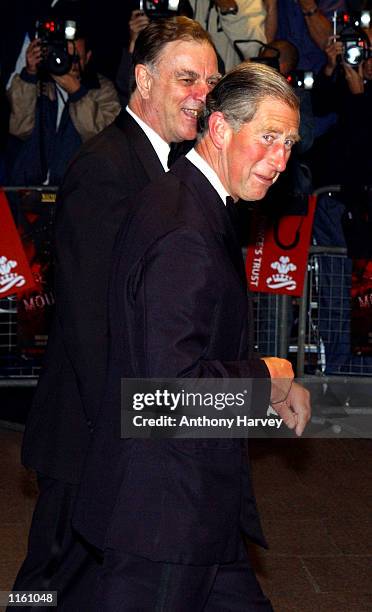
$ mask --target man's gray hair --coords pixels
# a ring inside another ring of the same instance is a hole
[[[217,111],[221,112],[235,131],[239,130],[242,124],[250,122],[254,117],[261,102],[268,97],[282,102],[295,110],[299,111],[299,101],[292,87],[282,75],[274,69],[263,64],[251,62],[244,62],[231,70],[224,76],[207,96],[205,107],[198,120],[198,134],[199,140],[208,129],[208,121],[211,114]]]

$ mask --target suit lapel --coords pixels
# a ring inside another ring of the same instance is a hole
[[[143,167],[145,172],[151,181],[156,180],[164,171],[163,167],[150,141],[142,129],[132,117],[126,111],[122,111],[115,121],[116,125],[124,132],[128,140],[131,144],[137,156],[139,161]]]
[[[177,176],[187,187],[192,193],[199,203],[202,211],[207,222],[211,227],[213,232],[223,243],[236,270],[244,285],[246,285],[246,277],[242,253],[237,234],[231,218],[226,208],[219,195],[206,177],[186,158],[182,156],[172,167],[171,172]]]

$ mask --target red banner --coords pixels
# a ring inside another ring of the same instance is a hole
[[[15,224],[4,192],[0,191],[0,293],[0,297],[4,297],[14,294],[19,294],[34,288],[34,279],[29,265]]]
[[[309,196],[308,212],[305,216],[293,215],[284,216],[274,223],[260,212],[258,208],[254,215],[250,243],[247,250],[246,269],[248,284],[250,291],[301,296],[302,294],[316,202],[316,196]]]
[[[55,303],[53,288],[53,231],[56,193],[29,191],[18,192],[17,202],[19,218],[18,223],[18,229],[31,269],[35,282],[35,286],[32,291],[26,291],[18,302],[18,339],[19,347],[23,355],[34,357],[43,354],[46,345]]]
[[[351,315],[351,337],[352,353],[359,355],[372,356],[372,261],[358,259],[353,261],[351,296],[352,300]]]

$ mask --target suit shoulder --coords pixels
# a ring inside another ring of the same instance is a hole
[[[117,125],[113,124],[83,145],[71,162],[67,170],[59,192],[59,201],[63,200],[73,192],[77,191],[88,194],[92,197],[101,199],[105,197],[111,198],[110,194],[116,199],[122,199],[140,190],[142,186],[148,182],[148,178],[145,167],[136,154],[126,134]]]
[[[95,158],[107,163],[115,164],[119,164],[124,156],[126,157],[130,155],[130,144],[126,135],[114,122],[98,134],[83,144],[74,158],[70,166],[71,167],[84,163],[89,157],[89,161]]]
[[[201,226],[197,204],[186,184],[173,174],[167,172],[157,180],[147,185],[133,201],[130,233],[136,236],[136,240],[145,244],[155,242],[160,238],[176,230],[199,231]]]
[[[160,217],[168,217],[173,214],[179,214],[183,208],[190,205],[190,200],[194,199],[189,192],[188,185],[172,173],[168,172],[162,175],[156,180],[148,184],[141,192],[139,196],[139,200],[144,208],[147,206],[154,215],[160,215]]]

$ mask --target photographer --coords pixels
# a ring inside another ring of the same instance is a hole
[[[314,114],[322,116],[330,112],[335,112],[339,115],[337,122],[328,133],[318,140],[314,154],[314,177],[318,186],[330,184],[346,184],[356,188],[362,185],[371,183],[372,160],[370,145],[372,134],[370,111],[372,100],[372,63],[371,50],[372,30],[368,30],[369,48],[369,56],[353,67],[345,61],[343,43],[338,39],[331,38],[325,50],[327,57],[327,63],[315,80],[312,96]]]
[[[326,47],[327,63],[315,80],[312,98],[314,112],[320,115],[330,112],[337,112],[337,122],[327,133],[317,139],[311,153],[311,164],[315,188],[330,185],[341,185],[342,192],[330,191],[319,196],[314,221],[313,234],[317,245],[348,248],[348,257],[370,258],[370,225],[368,221],[368,188],[372,181],[372,155],[371,150],[372,128],[370,117],[372,98],[372,57],[366,58],[354,67],[345,61],[345,49],[342,40],[332,38]],[[351,276],[351,259],[338,257],[333,259],[326,255],[319,257],[319,269],[322,280],[319,296],[319,332],[324,345],[326,362],[325,374],[348,372],[352,366],[355,372],[367,366],[368,358],[352,355],[349,312]],[[368,33],[371,42],[371,29]],[[340,279],[334,284],[334,279]]]
[[[276,6],[277,10],[277,27],[276,38],[288,40],[299,49],[299,58],[298,69],[305,70],[311,70],[317,73],[321,68],[325,60],[324,49],[327,43],[328,38],[332,32],[331,20],[334,10],[345,10],[345,0],[266,0],[268,4]]]
[[[10,177],[10,183],[16,185],[59,184],[69,161],[82,143],[96,134],[112,122],[121,109],[114,86],[108,79],[91,71],[89,65],[91,54],[84,34],[80,30],[74,40],[67,40],[67,51],[71,58],[71,68],[61,75],[54,74],[43,65],[45,52],[40,38],[33,39],[26,50],[26,65],[20,73],[14,75],[7,93],[11,109],[9,130],[11,135],[21,140]]]

